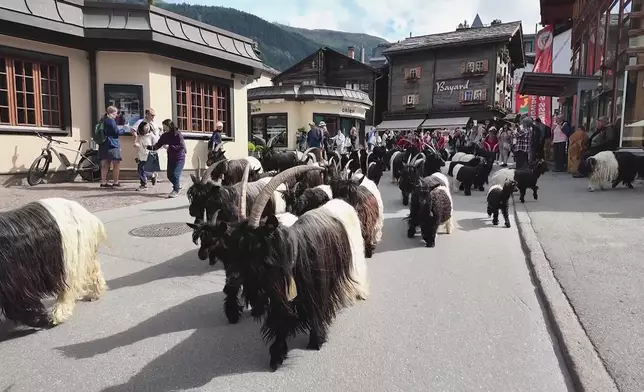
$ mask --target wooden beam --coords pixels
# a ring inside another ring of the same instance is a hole
[[[638,37],[644,35],[644,28],[639,28],[641,29],[632,29],[628,31],[628,36],[631,37]]]
[[[633,71],[640,71],[644,70],[644,64],[639,64],[635,65],[627,65],[625,69],[630,72]]]
[[[644,53],[644,47],[630,47],[626,49],[626,52],[630,54],[640,54]]]
[[[629,13],[629,17],[632,19],[640,19],[644,18],[644,11],[634,11],[636,12],[631,12]]]

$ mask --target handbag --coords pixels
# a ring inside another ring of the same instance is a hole
[[[160,166],[158,154],[154,153],[148,153],[148,158],[144,165],[144,170],[147,172],[152,172],[152,173],[161,171]]]

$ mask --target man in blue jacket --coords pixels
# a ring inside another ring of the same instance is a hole
[[[321,148],[322,136],[320,129],[316,126],[314,122],[309,122],[310,129],[307,135],[307,142],[308,148],[314,147]],[[323,122],[320,123],[323,124]]]
[[[223,124],[221,121],[217,121],[217,126],[210,139],[208,143],[208,151],[212,151],[217,145],[221,144],[222,140]]]

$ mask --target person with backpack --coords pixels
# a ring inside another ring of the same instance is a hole
[[[123,129],[119,129],[116,122],[116,118],[118,114],[118,110],[113,106],[108,106],[105,113],[95,128],[93,139],[99,146],[98,155],[101,162],[101,177],[100,188],[122,187],[119,181],[120,168],[120,164],[122,160],[119,140],[119,136],[122,136],[128,133]],[[112,167],[112,184],[107,183],[107,176],[110,169],[110,164]]]

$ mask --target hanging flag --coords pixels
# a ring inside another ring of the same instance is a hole
[[[536,46],[535,57],[535,63],[533,72],[544,73],[552,73],[552,70],[554,31],[553,25],[548,25],[538,32],[535,39]],[[552,126],[551,115],[552,97],[538,96],[530,96],[530,101],[528,114],[535,119],[540,118],[545,125]]]

